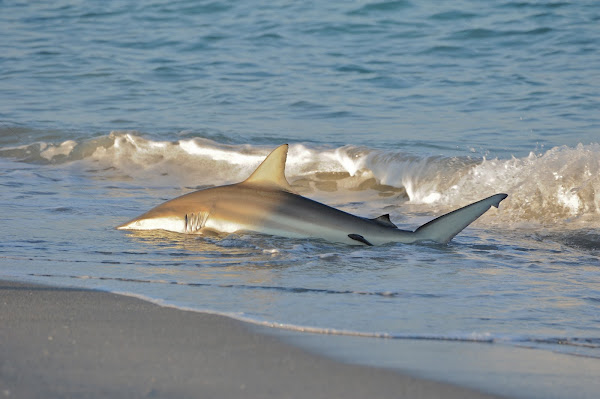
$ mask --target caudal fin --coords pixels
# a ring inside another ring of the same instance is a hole
[[[509,195],[505,194],[497,194],[453,211],[437,218],[419,227],[415,232],[419,237],[419,240],[428,241],[434,241],[440,243],[447,243],[462,230],[478,218],[493,206],[498,207],[501,201]]]

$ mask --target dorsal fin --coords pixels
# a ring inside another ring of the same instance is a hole
[[[283,144],[271,152],[267,157],[244,183],[258,184],[270,186],[289,191],[293,191],[285,176],[285,170],[288,148],[288,144]]]
[[[382,225],[389,227],[397,228],[397,227],[390,219],[390,218],[389,214],[385,214],[376,218],[370,219]]]

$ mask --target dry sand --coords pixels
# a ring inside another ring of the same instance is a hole
[[[390,370],[345,364],[312,354],[285,343],[273,336],[262,334],[244,323],[220,316],[162,307],[134,298],[96,291],[59,288],[4,281],[0,281],[0,397],[17,398],[134,398],[141,397],[164,398],[401,398],[488,398],[492,396],[447,384],[413,378]]]

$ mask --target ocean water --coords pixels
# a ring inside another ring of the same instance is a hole
[[[403,340],[483,342],[600,358],[600,2],[492,1],[287,2],[283,1],[215,2],[170,0],[139,2],[0,2],[0,278],[100,289],[142,297],[165,305],[224,314],[259,324],[292,330]],[[291,239],[253,234],[238,234],[207,237],[160,232],[123,232],[113,228],[168,199],[199,189],[242,181],[273,148],[285,142],[291,145],[286,173],[293,187],[303,195],[361,216],[374,217],[387,212],[400,228],[414,228],[443,213],[498,192],[510,194],[498,209],[491,210],[447,245],[345,246],[312,239]]]

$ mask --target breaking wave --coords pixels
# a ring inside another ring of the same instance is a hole
[[[417,207],[424,204],[434,211],[444,211],[498,192],[508,193],[509,197],[502,205],[503,212],[487,216],[488,220],[506,224],[545,224],[566,223],[595,228],[599,227],[598,216],[600,208],[600,144],[556,147],[542,153],[530,153],[527,157],[506,159],[490,159],[469,157],[422,156],[399,150],[382,150],[350,145],[337,148],[313,147],[294,143],[290,148],[286,173],[292,185],[300,193],[326,197],[330,192],[345,193],[364,202],[381,201]],[[109,179],[136,181],[136,184],[180,186],[194,188],[238,182],[250,175],[272,148],[267,146],[222,144],[205,138],[192,138],[175,141],[157,141],[142,137],[135,132],[117,131],[107,135],[80,141],[70,140],[59,143],[38,142],[20,146],[0,148],[0,156],[28,163],[74,166]]]

